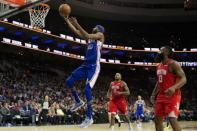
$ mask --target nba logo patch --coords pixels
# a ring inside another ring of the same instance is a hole
[[[93,47],[93,45],[91,44],[88,45],[88,50],[91,50]]]

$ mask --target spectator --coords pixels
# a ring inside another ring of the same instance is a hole
[[[31,114],[31,108],[30,103],[27,99],[23,107],[22,108],[22,115],[25,116],[30,116]]]
[[[44,124],[48,123],[47,122],[47,118],[49,107],[49,100],[47,99],[49,99],[47,95],[46,95],[44,99],[43,106],[42,104],[42,109],[39,115],[39,119],[38,120],[40,124],[41,122],[41,117],[42,119]]]
[[[57,116],[57,120],[58,124],[63,124],[65,116],[64,118],[64,111],[63,113],[62,108],[61,110],[59,104],[56,104],[56,108]]]
[[[2,103],[0,100],[0,124],[2,117],[2,122],[6,124],[11,122],[11,119],[6,120],[1,110],[8,112],[6,116],[12,117],[20,114],[21,108],[23,111],[23,115],[32,118],[29,122],[35,125],[36,121],[37,121],[36,116],[38,116],[40,122],[46,123],[48,119],[51,124],[58,124],[62,123],[71,124],[76,124],[81,123],[81,121],[84,117],[84,109],[82,108],[78,111],[73,113],[69,111],[73,103],[73,102],[70,96],[70,92],[64,87],[64,81],[65,75],[69,75],[69,70],[73,67],[68,64],[66,68],[66,72],[61,66],[55,67],[51,66],[47,63],[41,63],[38,61],[34,62],[28,59],[16,59],[19,57],[15,57],[7,55],[3,59],[1,54],[0,57],[0,62],[3,61],[12,66],[2,68],[5,70],[0,70],[0,97],[3,96]],[[132,72],[126,71],[124,72],[125,76],[125,80],[128,84],[131,89],[131,94],[128,98],[130,107],[133,107],[135,99],[138,94],[142,94],[144,99],[147,104],[147,112],[145,112],[145,122],[154,119],[154,114],[149,101],[149,95],[154,85],[155,77],[149,75],[150,71],[143,70]],[[93,107],[94,105],[94,118],[96,123],[102,123],[107,122],[106,105],[107,101],[105,98],[108,87],[111,80],[112,72],[107,69],[103,69],[103,72],[101,72],[101,77],[99,77],[97,82],[93,90],[94,96]],[[190,73],[188,80],[189,81],[187,87],[183,89],[183,100],[181,105],[181,109],[185,110],[181,114],[180,119],[186,120],[190,120],[197,119],[197,113],[192,111],[197,109],[196,105],[197,101],[196,96],[197,90],[193,90],[196,83],[196,79],[197,77],[195,73]],[[81,85],[83,81],[76,84],[76,88],[80,91],[80,96],[83,100]],[[48,99],[43,102],[42,98],[44,98],[47,94],[50,99],[50,103],[53,103],[50,107]],[[7,109],[1,104],[8,100],[10,104]],[[133,108],[130,108],[130,114],[132,120],[134,116]],[[58,73],[64,71],[65,74]],[[54,73],[53,68],[56,68]],[[63,120],[63,113],[65,118]],[[57,102],[59,104],[56,106]]]
[[[3,107],[1,109],[1,113],[3,117],[3,121],[2,119],[3,123],[4,124],[8,124],[12,123],[12,116],[10,112],[9,105],[7,102],[5,102]]]
[[[49,122],[52,124],[56,124],[56,112],[55,108],[56,106],[56,102],[55,102],[50,106],[48,115],[49,119]]]

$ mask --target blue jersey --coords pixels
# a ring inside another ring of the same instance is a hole
[[[145,100],[138,100],[136,101],[137,111],[143,111],[144,101]]]
[[[100,63],[101,51],[102,46],[102,42],[101,42],[97,40],[90,40],[88,44],[87,45],[87,49],[85,57],[85,63],[88,64],[98,64]]]

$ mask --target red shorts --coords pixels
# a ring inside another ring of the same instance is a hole
[[[179,113],[179,109],[181,98],[181,96],[179,95],[175,95],[177,96],[174,96],[168,99],[164,100],[160,101],[162,100],[157,101],[159,100],[156,100],[155,107],[155,116],[170,117],[174,117],[178,118]]]
[[[118,110],[119,111],[124,114],[127,114],[128,112],[127,106],[127,102],[125,100],[113,101],[113,100],[109,102],[108,107],[108,112],[112,113],[117,114]]]

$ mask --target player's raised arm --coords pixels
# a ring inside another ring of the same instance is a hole
[[[83,37],[79,30],[77,29],[76,28],[72,23],[70,20],[70,18],[64,18],[64,19],[68,25],[69,28],[77,35],[82,38],[83,38]]]
[[[70,19],[75,27],[79,30],[83,37],[88,40],[91,39],[95,40],[99,40],[103,42],[104,42],[104,37],[103,33],[99,32],[95,33],[96,34],[91,34],[87,33],[87,30],[86,32],[78,22],[76,18],[72,17]]]

